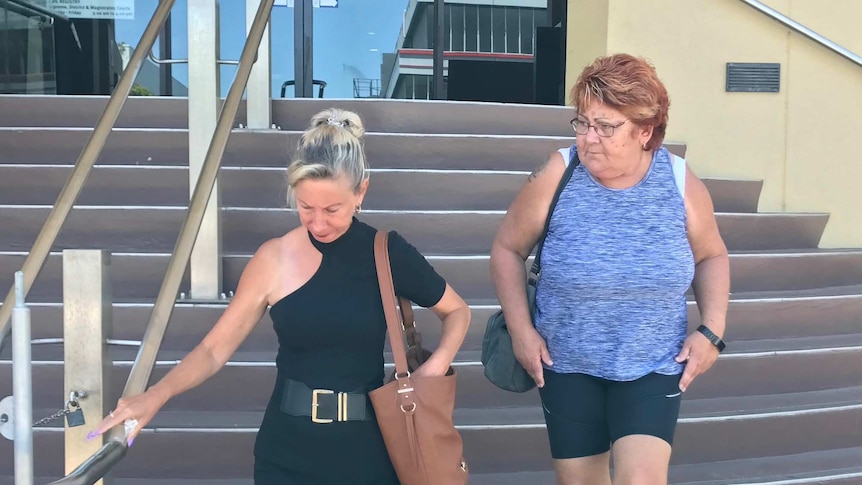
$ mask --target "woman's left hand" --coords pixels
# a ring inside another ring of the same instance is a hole
[[[695,378],[709,370],[719,356],[719,351],[704,335],[699,332],[695,331],[688,336],[684,342],[682,349],[675,359],[677,362],[685,365],[685,369],[679,383],[680,390],[684,392]]]

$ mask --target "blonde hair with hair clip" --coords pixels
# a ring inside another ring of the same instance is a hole
[[[362,139],[365,132],[361,119],[356,113],[334,108],[330,108],[314,115],[311,119],[309,128],[304,131],[298,143],[295,157],[288,167],[287,172],[288,195],[287,200],[289,207],[295,207],[295,186],[304,179],[331,179],[342,175],[346,177],[354,191],[358,193],[363,182],[369,178],[368,165],[365,157]]]

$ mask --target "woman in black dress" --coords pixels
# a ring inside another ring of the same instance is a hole
[[[255,485],[305,485],[340,484],[363,485],[395,485],[399,484],[386,451],[367,393],[383,384],[383,355],[386,327],[374,261],[373,242],[376,229],[356,219],[368,186],[368,170],[361,139],[365,131],[357,114],[331,108],[315,115],[299,142],[296,157],[288,169],[289,201],[299,212],[301,226],[262,245],[245,268],[235,295],[225,312],[203,341],[160,381],[140,395],[122,400],[94,433],[99,434],[129,419],[137,419],[138,425],[129,435],[129,443],[170,398],[198,385],[220,369],[257,324],[268,306],[279,343],[277,360],[278,377],[255,442]],[[470,320],[470,308],[413,247],[395,232],[388,238],[395,293],[435,312],[443,323],[440,347],[413,375],[445,375],[465,336]]]

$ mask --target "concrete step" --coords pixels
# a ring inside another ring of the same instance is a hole
[[[313,114],[331,107],[352,110],[360,114],[367,131],[383,131],[397,133],[475,133],[573,136],[569,121],[573,116],[572,108],[555,106],[510,105],[494,103],[458,102],[420,102],[400,100],[359,100],[275,99],[272,103],[272,123],[286,130],[305,130]],[[0,127],[79,127],[92,128],[97,122],[107,103],[107,97],[87,96],[1,96],[0,101]],[[116,127],[166,128],[188,128],[187,98],[169,97],[131,97],[126,102],[117,120]],[[234,125],[246,124],[244,101],[240,107]]]
[[[808,396],[780,410],[762,406],[771,396],[751,396],[739,410],[709,414],[692,413],[684,409],[676,432],[673,464],[677,466],[737,460],[772,459],[777,456],[821,453],[862,447],[862,405],[857,403],[862,396],[862,388],[857,388],[854,395],[844,395],[848,401],[835,402],[828,391],[819,398]],[[143,432],[126,458],[116,471],[118,477],[222,478],[246,478],[252,462],[251,449],[262,412],[171,412],[166,409]],[[473,473],[508,473],[550,470],[550,458],[540,406],[527,408],[475,409],[457,409],[454,417],[465,443],[465,453]],[[58,474],[62,453],[62,428],[36,428],[37,472],[44,475]],[[0,454],[12,453],[10,442],[1,441]],[[0,474],[10,474],[11,464],[0,464]],[[691,477],[692,467],[677,473]],[[191,455],[183,450],[196,450]]]
[[[71,212],[55,244],[56,248],[70,249],[91,248],[96,244],[113,252],[172,252],[180,229],[187,215],[187,207],[76,206]],[[362,221],[382,230],[396,230],[425,255],[466,255],[489,254],[493,240],[504,216],[505,211],[432,211],[366,210],[360,217]],[[800,249],[816,248],[828,219],[826,214],[786,214],[782,213],[738,214],[718,213],[716,218],[727,247],[732,251]],[[229,254],[254,253],[264,241],[280,236],[300,224],[297,211],[286,209],[241,208],[225,208],[221,210],[223,252]],[[52,206],[0,205],[0,226],[9,234],[4,238],[2,250],[29,250],[43,226]]]
[[[768,299],[750,299],[738,294],[730,301],[725,338],[733,348],[752,340],[758,340],[848,335],[862,331],[862,294],[838,294],[830,296],[801,296],[795,293]],[[227,303],[199,304],[188,304],[180,302],[175,307],[162,349],[166,351],[187,351],[195,346],[223,313]],[[113,338],[119,340],[140,340],[151,314],[152,302],[135,303],[114,303],[113,308]],[[30,305],[33,325],[32,335],[35,340],[62,337],[63,308],[61,303],[36,303]],[[472,309],[472,323],[462,348],[463,352],[481,350],[482,337],[488,317],[499,309],[498,304],[484,305],[473,304]],[[239,350],[248,352],[273,349],[272,322],[267,312]],[[440,334],[439,320],[430,310],[416,308],[417,323],[428,346],[436,348]],[[694,300],[688,303],[690,327],[695,327],[701,323]],[[33,350],[35,359],[44,361],[41,352],[58,352],[48,347],[36,346]],[[0,352],[0,358],[10,358],[11,349]]]
[[[749,414],[748,409],[743,413],[712,418],[682,417],[678,425],[672,462],[676,465],[702,464],[734,460],[767,458],[772,456],[819,452],[827,450],[859,447],[862,434],[858,421],[862,408],[857,403],[844,406],[828,406],[803,410],[790,410]],[[550,469],[546,431],[541,421],[533,420],[528,423],[509,421],[506,427],[482,427],[462,429],[467,449],[482,450],[482,454],[473,458],[471,466],[475,469],[491,468],[497,472],[508,472]]]
[[[781,485],[826,484],[835,485],[862,485],[862,469],[859,465],[859,458],[862,454],[862,448],[848,448],[780,456],[735,460],[689,465],[674,465],[670,467],[669,484],[676,485],[732,485],[736,484]],[[471,473],[470,485],[556,485],[555,476],[552,471],[535,471],[531,472],[491,473]],[[184,479],[164,478],[152,479],[130,478],[117,478],[114,483],[121,485],[253,485],[252,478],[221,479],[217,478],[205,479]],[[13,478],[0,476],[0,485],[14,485]],[[38,477],[35,483],[47,483],[60,477]]]
[[[776,339],[758,342],[757,346],[731,346],[708,373],[699,377],[685,394],[688,399],[737,398],[765,394],[799,393],[862,386],[862,376],[858,371],[858,363],[862,356],[862,334],[852,334],[839,339]],[[266,404],[276,378],[275,357],[276,349],[274,344],[270,350],[238,351],[219,373],[201,386],[172,400],[166,410],[259,411]],[[458,406],[473,409],[534,406],[539,402],[536,390],[524,394],[511,393],[498,389],[485,379],[478,351],[461,351],[455,364],[459,374]],[[63,404],[63,365],[60,350],[55,348],[46,360],[33,360],[34,407],[45,409]],[[112,396],[117,398],[127,377],[136,353],[134,349],[113,349]],[[156,380],[166,373],[188,352],[184,351],[160,351],[153,375]],[[11,360],[0,360],[0,388],[11,388]]]
[[[862,285],[862,250],[811,250],[785,253],[740,253],[731,255],[732,293],[755,291],[800,290],[851,285]],[[153,300],[158,293],[170,256],[163,253],[113,253],[111,261],[111,274],[114,302]],[[428,256],[428,260],[437,270],[465,299],[484,304],[491,303],[497,298],[490,279],[489,256]],[[30,301],[59,301],[62,293],[61,275],[62,255],[56,252],[50,254],[28,297]],[[223,291],[234,290],[241,273],[250,258],[247,254],[223,257]],[[8,275],[8,283],[0,282],[0,290],[5,292],[11,285],[11,275],[22,267],[27,253],[2,251],[0,255],[0,275]],[[185,280],[180,291],[187,291],[189,285]]]
[[[366,209],[430,210],[506,210],[525,181],[529,171],[410,170],[374,169],[371,176],[372,190],[368,192],[364,204]],[[98,205],[187,206],[189,197],[188,168],[179,166],[98,165],[93,169],[77,201],[78,205]],[[247,207],[278,208],[285,207],[285,168],[265,167],[224,167],[220,174],[221,200],[224,207]],[[28,165],[0,164],[0,204],[53,205],[73,168],[69,165]],[[716,212],[756,213],[762,181],[706,179],[705,183],[711,194]]]
[[[523,137],[485,135],[441,135],[368,133],[364,138],[364,147],[371,168],[414,168],[494,170],[531,170],[558,149],[572,144],[572,138],[539,136]],[[188,135],[186,130],[157,130],[117,129],[111,134],[99,159],[100,164],[188,166]],[[74,164],[91,133],[91,129],[60,129],[44,128],[0,129],[0,146],[4,146],[4,152],[0,156],[0,163],[55,164]],[[262,167],[286,168],[301,133],[280,131],[255,132],[235,131],[230,135],[221,166]]]
[[[862,454],[862,448],[847,448],[786,455],[733,460],[703,464],[672,466],[670,472],[669,482],[682,485],[730,485],[737,484],[786,485],[822,484],[839,485],[862,485],[862,469],[859,458]]]
[[[387,133],[371,131],[363,139],[367,158],[371,168],[418,168],[472,170],[532,170],[559,148],[571,146],[574,137],[564,136],[458,135],[438,134]],[[92,132],[92,128],[0,128],[0,144],[4,149],[0,156],[0,163],[29,164],[74,164]],[[188,166],[188,130],[115,129],[109,137],[98,161],[102,164]],[[256,132],[237,130],[230,135],[222,161],[222,166],[261,167],[286,168],[301,132],[275,131]],[[682,152],[679,146],[667,145],[675,152]]]
[[[674,465],[670,467],[668,483],[674,485],[799,485],[809,484],[858,485],[862,484],[862,466],[859,466],[859,456],[862,456],[862,448],[846,449],[804,453],[782,456],[735,460],[689,465]],[[471,475],[470,483],[480,485],[556,485],[556,477],[552,471],[536,471],[530,472],[495,473]]]

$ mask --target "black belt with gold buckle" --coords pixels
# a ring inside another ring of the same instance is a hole
[[[290,378],[286,379],[280,407],[281,411],[287,414],[295,416],[310,416],[312,422],[322,424],[350,421],[365,421],[373,419],[374,415],[367,394],[360,392],[339,392],[327,389],[313,389],[301,382]]]

